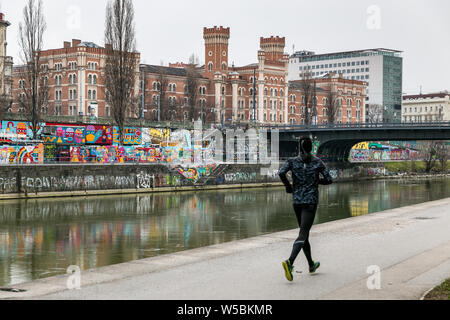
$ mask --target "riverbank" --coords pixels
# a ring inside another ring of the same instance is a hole
[[[450,300],[450,278],[449,278],[441,284],[433,289],[424,296],[423,300]]]
[[[418,299],[428,290],[450,277],[450,235],[447,228],[450,223],[450,198],[445,199],[317,225],[313,226],[311,237],[314,258],[321,261],[321,267],[314,276],[308,275],[305,258],[300,255],[296,265],[293,282],[287,282],[280,264],[288,256],[299,229],[297,229],[170,254],[88,270],[80,272],[81,290],[68,290],[69,275],[56,276],[14,286],[14,288],[26,292],[0,292],[0,298],[7,299],[189,299],[197,300],[248,299]]]
[[[5,193],[5,180],[0,177],[0,186],[4,192],[0,196],[0,200],[10,200],[51,198],[80,197],[114,195],[139,194],[182,192],[242,189],[282,187],[283,186],[275,172],[265,177],[259,173],[261,167],[257,166],[253,171],[248,171],[249,166],[237,166],[220,176],[211,175],[205,179],[214,179],[216,184],[200,184],[190,183],[183,185],[181,176],[173,177],[177,173],[152,170],[150,173],[138,172],[135,180],[133,175],[126,177],[126,166],[123,166],[119,176],[113,176],[108,179],[103,175],[95,176],[90,171],[84,176],[76,176],[58,181],[52,177],[47,178],[48,183],[63,186],[65,190],[49,191],[42,191],[46,178],[12,178],[12,182],[8,182],[8,186],[17,187],[17,181],[21,181],[23,192]],[[349,174],[350,170],[336,169],[331,169],[335,183],[343,182],[398,179],[414,179],[449,178],[450,174],[422,174],[418,173],[389,175],[379,174],[383,171],[374,172],[370,175]],[[133,171],[141,170],[147,166],[133,167]],[[112,185],[125,187],[129,188],[107,188]],[[78,183],[81,188],[70,190],[70,187],[74,187]],[[242,183],[232,183],[232,181],[242,179]],[[94,187],[91,189],[87,188],[90,183]],[[252,180],[266,181],[264,182],[252,182]],[[99,183],[106,181],[110,179],[110,183]],[[122,168],[114,165],[112,168]],[[47,171],[52,169],[47,166]],[[230,181],[224,181],[227,177]]]

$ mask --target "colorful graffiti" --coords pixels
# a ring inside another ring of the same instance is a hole
[[[349,157],[351,162],[375,162],[398,161],[403,161],[408,160],[417,159],[419,154],[418,151],[410,149],[403,149],[396,146],[384,145],[376,143],[365,142],[361,142],[354,146],[351,151]]]
[[[7,141],[15,142],[29,140],[33,140],[33,135],[32,126],[30,123],[18,121],[0,121],[0,138],[1,138]],[[45,124],[39,124],[37,134],[41,134],[42,128]]]
[[[88,125],[90,126],[86,126],[86,144],[105,145],[112,145],[112,127],[108,126]]]
[[[75,126],[59,125],[55,127],[55,135],[43,136],[43,142],[50,144],[86,144],[85,135],[85,126]]]
[[[125,127],[124,126],[123,133],[123,144],[126,145],[140,145],[142,141],[142,133],[141,128]],[[113,126],[113,145],[118,145],[120,144],[119,137],[119,130],[117,126]]]
[[[215,171],[216,165],[214,164],[210,164],[210,165],[195,167],[187,168],[179,167],[177,168],[177,172],[184,177],[189,181],[194,182],[198,181],[201,177],[208,176],[213,173],[214,169]]]
[[[0,164],[42,164],[44,161],[44,144],[40,144],[35,146],[4,146],[0,147]]]

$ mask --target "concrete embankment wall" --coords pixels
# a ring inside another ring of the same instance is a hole
[[[269,167],[260,165],[238,164],[213,166],[183,167],[171,167],[160,164],[130,165],[96,165],[75,164],[71,165],[20,165],[0,166],[0,199],[65,196],[72,196],[150,192],[157,192],[208,189],[249,187],[281,185],[277,173],[279,165]],[[335,181],[355,180],[380,176],[384,176],[386,172],[383,165],[328,164],[330,172]],[[266,168],[265,173],[260,169]]]

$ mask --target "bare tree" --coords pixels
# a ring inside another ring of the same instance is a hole
[[[447,163],[449,159],[449,148],[445,141],[437,141],[436,144],[436,157],[440,164],[442,172],[446,172],[447,167]]]
[[[199,93],[199,81],[200,75],[196,69],[196,64],[190,64],[186,66],[186,90],[185,94],[188,99],[187,107],[188,115],[188,120],[192,121],[196,119],[197,114],[197,110],[196,106]]]
[[[312,109],[314,100],[314,82],[311,70],[303,70],[300,75],[301,80],[300,85],[300,87],[303,93],[304,99],[303,107],[304,106],[305,107],[305,111],[304,116],[306,126],[307,124],[308,126],[311,122]]]
[[[327,108],[327,119],[329,124],[335,124],[337,121],[338,111],[340,107],[337,99],[338,95],[333,85],[331,83],[330,86],[326,92],[326,103],[325,107]]]
[[[377,123],[382,121],[383,117],[383,109],[382,105],[376,104],[369,104],[367,108],[367,112],[366,121],[368,123]]]
[[[164,72],[163,68],[160,68],[158,74],[158,81],[157,88],[158,90],[159,98],[157,97],[156,103],[157,113],[158,111],[158,102],[159,104],[159,119],[157,114],[157,120],[162,120],[165,121],[169,119],[169,108],[170,108],[168,99],[167,94],[168,83],[169,81],[165,73]]]
[[[40,58],[43,45],[43,35],[46,29],[46,24],[43,12],[42,0],[29,0],[23,10],[23,14],[24,22],[19,24],[19,37],[20,55],[24,65],[20,70],[19,74],[20,78],[20,90],[18,103],[24,115],[32,127],[33,139],[36,139],[38,129],[41,121],[42,111],[47,105],[48,101],[48,87],[47,78],[41,76],[42,67]]]
[[[432,170],[435,165],[437,159],[437,155],[438,145],[437,141],[424,141],[422,144],[421,148],[421,152],[422,158],[425,164],[425,172],[428,173]]]
[[[5,94],[1,94],[0,97],[0,122],[4,117],[7,112],[8,114],[8,112],[12,105],[12,100],[10,96]]]
[[[106,78],[105,86],[107,101],[111,108],[114,120],[119,130],[119,143],[123,146],[123,132],[127,110],[133,110],[137,102],[134,93],[138,61],[138,55],[136,52],[136,46],[134,20],[134,9],[132,0],[112,0],[108,4],[106,10],[105,45],[106,56],[105,71]]]

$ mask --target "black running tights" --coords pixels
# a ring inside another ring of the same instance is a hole
[[[294,243],[291,255],[289,259],[292,266],[295,260],[302,249],[308,261],[309,266],[312,266],[314,263],[311,256],[311,247],[309,241],[309,236],[310,230],[314,222],[315,216],[317,209],[317,205],[313,205],[301,204],[303,205],[294,204],[294,209],[300,229],[299,235]]]

